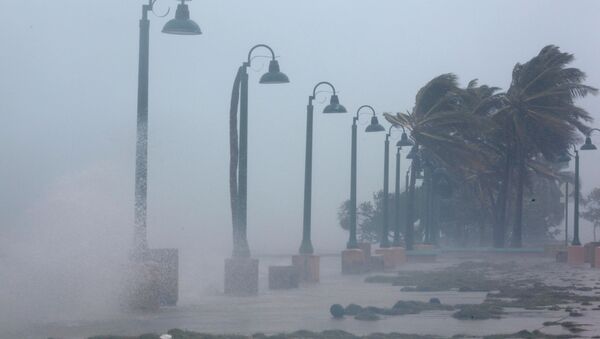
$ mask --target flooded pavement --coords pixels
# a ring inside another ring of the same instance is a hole
[[[377,321],[362,321],[349,317],[334,320],[329,313],[329,307],[335,303],[346,305],[353,303],[365,306],[391,307],[399,300],[429,301],[432,297],[439,298],[442,304],[452,305],[467,304],[481,304],[486,298],[487,292],[460,292],[456,291],[416,292],[401,291],[401,287],[390,284],[364,282],[367,275],[355,276],[341,276],[340,271],[340,258],[336,256],[322,256],[321,261],[321,283],[303,286],[299,289],[270,291],[266,287],[268,265],[279,265],[289,262],[289,257],[260,257],[260,294],[254,297],[229,297],[218,293],[200,295],[184,290],[178,307],[166,308],[155,314],[114,314],[102,320],[86,320],[33,324],[24,328],[0,329],[0,338],[81,338],[101,334],[137,335],[150,332],[163,333],[172,328],[180,328],[200,332],[250,335],[259,332],[270,334],[300,330],[318,331],[337,329],[360,335],[378,332],[388,333],[395,332],[449,337],[459,335],[474,337],[504,333],[512,333],[522,330],[540,330],[549,334],[572,334],[567,327],[561,326],[559,322],[570,321],[585,325],[579,327],[585,331],[576,334],[585,338],[600,334],[600,302],[593,302],[588,305],[572,304],[572,309],[565,309],[566,304],[555,310],[544,307],[529,309],[506,307],[501,319],[476,320],[460,320],[452,317],[453,311],[426,311],[421,313],[398,316],[383,316]],[[574,268],[542,258],[520,259],[516,262],[514,258],[502,265],[509,270],[497,272],[493,269],[487,270],[490,275],[498,279],[504,278],[541,280],[550,285],[565,286],[579,294],[600,297],[600,271],[587,268]],[[454,258],[433,264],[406,264],[400,271],[427,271],[444,269],[457,264],[459,259]],[[502,264],[507,260],[494,260]],[[395,276],[394,271],[385,274]],[[579,314],[571,317],[573,311]]]

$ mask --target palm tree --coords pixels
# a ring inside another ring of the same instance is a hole
[[[423,166],[430,167],[425,173],[432,173],[431,168],[443,167],[449,171],[452,176],[463,178],[486,169],[488,161],[480,145],[481,133],[487,129],[488,123],[484,114],[479,114],[484,110],[481,104],[483,99],[492,95],[497,89],[485,86],[478,87],[476,81],[471,82],[466,89],[460,89],[455,74],[443,74],[428,82],[417,94],[412,112],[393,114],[385,113],[386,119],[393,124],[402,126],[410,131],[411,137],[415,143],[415,151],[419,156],[414,157],[411,166],[411,175],[407,213],[407,248],[412,249],[412,235],[414,231],[412,212],[414,208],[414,187],[417,174]]]
[[[512,234],[512,247],[522,247],[523,190],[527,179],[528,167],[532,167],[530,159],[539,154],[548,159],[554,159],[571,147],[578,139],[578,131],[585,134],[589,129],[586,123],[593,121],[588,112],[574,104],[575,99],[597,93],[597,89],[583,84],[586,75],[578,69],[566,67],[574,60],[573,55],[561,52],[557,46],[550,45],[543,48],[539,54],[524,64],[518,64],[514,67],[511,84],[507,92],[494,96],[493,101],[503,106],[494,113],[492,118],[497,124],[504,140],[501,145],[504,150],[507,171],[503,190],[510,191],[510,179],[512,172],[516,178],[515,221]]]

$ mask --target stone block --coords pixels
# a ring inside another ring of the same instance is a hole
[[[292,256],[292,264],[297,270],[299,274],[299,278],[300,282],[311,283],[315,283],[319,282],[320,278],[320,257],[315,255],[300,254]]]
[[[384,269],[392,269],[396,267],[396,255],[395,257],[396,252],[391,248],[380,248],[375,250],[376,255],[381,255],[383,258],[383,263]]]
[[[258,259],[250,258],[242,258],[244,257],[237,258],[229,258],[225,260],[225,271],[224,292],[229,295],[242,296],[256,295],[258,292],[258,267],[259,263]]]
[[[365,273],[368,269],[367,262],[367,258],[363,250],[359,249],[347,249],[342,252],[341,260],[342,264],[342,274],[358,274]]]
[[[600,246],[600,242],[591,242],[586,244],[585,243],[584,249],[585,247],[585,261],[586,263],[590,263],[592,267],[594,266],[595,258],[595,248]]]
[[[131,310],[149,312],[157,312],[160,306],[160,268],[158,264],[147,260],[145,261],[131,263],[131,265],[128,269],[130,274],[128,284],[127,297],[127,307]]]
[[[404,264],[407,262],[406,252],[405,248],[401,247],[392,247],[391,249],[393,250],[394,254],[395,261],[397,266]]]
[[[377,255],[372,255],[369,257],[368,266],[368,271],[373,271],[375,272],[384,270],[384,259],[382,255],[375,254]]]
[[[179,254],[178,249],[150,249],[148,252],[148,260],[155,262],[158,266],[160,303],[163,306],[175,306],[178,300],[179,272]]]
[[[594,263],[592,267],[600,269],[600,247],[596,247],[595,250],[595,256]]]
[[[294,266],[291,265],[287,266],[270,266],[268,274],[268,283],[269,289],[290,289],[299,287],[299,276],[297,268]]]
[[[368,261],[368,257],[370,257],[372,253],[371,248],[371,243],[367,242],[362,242],[358,243],[358,248],[362,250],[364,255],[365,255],[366,260]]]
[[[569,246],[567,250],[567,263],[570,265],[576,265],[574,266],[586,264],[585,263],[585,250],[583,246]]]

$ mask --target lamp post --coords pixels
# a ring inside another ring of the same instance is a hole
[[[230,115],[230,142],[231,159],[230,174],[230,185],[233,233],[233,245],[232,258],[225,260],[225,294],[250,295],[258,293],[258,260],[250,258],[250,252],[247,239],[247,195],[248,141],[248,69],[251,65],[253,52],[259,48],[267,49],[271,56],[268,72],[261,76],[259,83],[264,84],[276,84],[289,83],[289,78],[280,71],[279,64],[272,48],[264,44],[259,44],[252,47],[248,52],[247,59],[238,69],[234,83],[231,100]],[[237,129],[237,117],[238,103],[239,105],[239,135]]]
[[[578,150],[574,146],[575,160],[575,167],[574,200],[574,231],[572,243],[572,246],[582,246],[579,238],[579,207],[580,185],[579,160],[579,154]],[[581,146],[580,150],[595,150],[598,148],[591,142],[591,133],[594,131],[600,131],[599,129],[593,128],[587,133],[584,145]]]
[[[364,105],[359,107],[353,119],[351,138],[351,173],[350,196],[350,214],[349,237],[347,245],[347,249],[353,249],[358,248],[357,237],[357,188],[356,190],[357,182],[357,123],[362,109],[369,109],[373,114],[370,125],[366,127],[365,132],[384,132],[385,128],[379,124],[375,111],[372,106]]]
[[[385,137],[384,150],[384,172],[383,195],[383,211],[382,230],[380,238],[380,248],[388,248],[390,247],[388,234],[389,236],[389,138],[391,135],[391,129],[398,126],[393,125],[389,127],[388,132]],[[402,126],[403,132],[401,139],[397,144],[397,146],[408,146],[413,144],[408,141],[409,140],[403,127]],[[399,187],[399,156],[397,156],[396,183]],[[397,239],[398,245],[399,247],[399,229],[396,225],[394,238]],[[397,187],[396,192],[399,197],[399,188]]]
[[[289,78],[281,71],[272,48],[264,44],[259,44],[252,47],[248,53],[247,59],[238,70],[240,92],[239,97],[240,110],[239,115],[239,148],[238,159],[239,169],[238,173],[237,202],[237,225],[234,224],[233,237],[233,257],[250,257],[250,252],[247,240],[247,179],[248,157],[248,81],[249,79],[247,69],[251,66],[252,54],[257,48],[266,48],[270,53],[272,58],[269,65],[269,70],[260,78],[259,83],[264,84],[276,84],[289,83]]]
[[[330,82],[320,82],[314,86],[313,93],[309,97],[307,108],[306,144],[305,163],[304,203],[303,214],[303,229],[302,240],[299,252],[302,255],[309,255],[315,253],[311,241],[311,207],[312,185],[312,157],[313,135],[313,115],[314,109],[313,102],[316,96],[316,92],[319,87],[323,85],[329,86],[332,89],[333,93],[330,99],[330,104],[324,108],[323,113],[347,113],[346,108],[339,103],[339,99],[336,93],[335,87]]]
[[[401,138],[396,144],[397,148],[396,155],[396,161],[395,184],[395,202],[394,235],[392,245],[394,247],[400,247],[401,243],[400,242],[400,164],[401,166],[400,154],[403,146],[411,146],[412,142],[409,140],[407,135],[403,127],[403,132]],[[407,184],[408,187],[408,181]]]
[[[149,33],[150,23],[148,19],[148,13],[152,11],[156,0],[148,0],[148,4],[142,5],[142,17],[140,21],[138,78],[137,111],[137,134],[136,149],[135,182],[134,231],[134,242],[133,257],[137,260],[143,260],[146,256],[148,248],[147,241],[147,186],[148,122],[149,62]],[[162,32],[168,34],[191,35],[198,35],[202,33],[196,23],[189,19],[189,10],[185,0],[181,0],[176,12],[176,16],[165,25]]]

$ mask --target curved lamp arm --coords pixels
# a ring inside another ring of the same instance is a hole
[[[248,54],[247,62],[243,65],[248,66],[250,66],[251,62],[251,58],[252,54],[254,51],[255,50],[262,47],[268,49],[270,52],[273,60],[277,59],[276,58],[273,49],[269,46],[265,44],[257,44],[251,48]]]
[[[586,135],[587,136],[591,136],[592,132],[596,131],[600,132],[600,129],[596,128],[591,128]]]
[[[403,133],[405,133],[405,129],[404,126],[400,125],[391,125],[388,130],[388,132],[386,136],[387,137],[391,136],[391,132],[392,128],[396,128],[400,127],[402,129]]]
[[[359,118],[360,111],[364,108],[368,108],[373,114],[374,115],[376,115],[376,112],[372,106],[368,105],[361,105],[357,110],[356,114],[354,118],[356,120],[360,119]]]
[[[323,81],[318,83],[317,83],[314,88],[313,91],[311,98],[314,99],[316,96],[316,92],[317,88],[321,86],[322,85],[328,85],[333,91],[333,95],[336,95],[336,91],[334,86],[329,82],[325,81]]]

